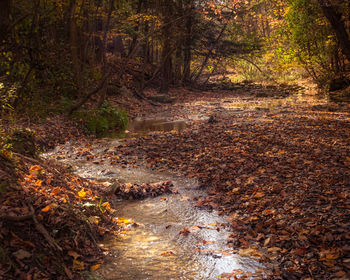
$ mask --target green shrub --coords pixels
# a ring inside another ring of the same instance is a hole
[[[78,119],[82,121],[87,132],[94,134],[98,136],[102,136],[109,130],[114,129],[118,129],[123,130],[127,127],[128,123],[128,119],[127,114],[123,111],[117,109],[106,102],[100,108],[92,110],[86,110],[78,112],[73,114],[73,118]]]

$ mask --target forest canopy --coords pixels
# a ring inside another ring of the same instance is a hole
[[[143,90],[148,87],[155,87],[161,92],[167,93],[169,87],[206,84],[212,75],[232,73],[231,82],[259,79],[274,81],[278,79],[289,80],[302,76],[309,76],[322,88],[331,87],[333,79],[346,76],[350,54],[349,27],[349,5],[348,1],[304,0],[250,0],[212,1],[178,0],[141,0],[135,1],[113,0],[51,0],[17,1],[5,0],[0,3],[1,19],[0,34],[1,46],[0,70],[1,92],[1,110],[22,109],[30,111],[34,108],[50,108],[49,103],[57,109],[58,102],[62,111],[72,113],[81,107],[91,98],[95,98],[97,107],[102,106],[108,93],[125,86],[134,92],[136,96],[143,97]]]

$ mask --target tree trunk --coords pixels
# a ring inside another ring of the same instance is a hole
[[[191,66],[192,54],[191,50],[192,42],[192,35],[193,15],[193,5],[192,0],[187,0],[186,3],[187,6],[185,10],[186,15],[186,22],[185,27],[186,33],[184,45],[184,55],[183,76],[183,83],[188,83],[190,79]]]
[[[106,51],[107,39],[107,35],[110,25],[111,17],[114,6],[113,4],[114,0],[110,0],[109,5],[107,20],[105,24],[104,29],[102,41],[102,51],[101,49],[102,55],[102,76],[106,76],[107,74],[107,66],[108,68],[107,62]],[[97,108],[101,107],[105,100],[107,93],[107,79],[103,84],[101,91],[99,100],[97,104]]]
[[[343,17],[330,2],[329,0],[318,0],[318,1],[325,16],[327,18],[331,25],[335,33],[343,52],[349,62],[350,62],[350,42],[348,34],[346,30],[345,24],[341,17]]]
[[[6,41],[9,25],[9,19],[11,4],[11,0],[0,0],[0,45],[2,44],[5,39]]]
[[[163,0],[162,3],[163,22],[162,35],[163,42],[162,51],[162,61],[161,80],[160,93],[167,93],[169,90],[169,85],[171,78],[171,56],[169,55],[171,52],[171,31],[172,33],[171,27],[170,20],[172,13],[172,4],[174,3],[169,3],[170,1]]]
[[[207,54],[203,61],[199,71],[195,77],[194,80],[194,82],[198,82],[197,81],[202,73],[208,62],[210,57],[211,56],[214,49],[216,45],[223,35],[227,27],[227,24],[225,24],[221,30],[218,36],[215,41],[214,41],[209,49]]]
[[[71,10],[70,19],[70,44],[72,60],[73,69],[78,95],[80,95],[82,88],[80,64],[78,52],[79,47],[78,38],[78,33],[76,19],[76,2],[75,0],[71,0],[70,5]]]

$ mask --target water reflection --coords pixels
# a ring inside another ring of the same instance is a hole
[[[101,245],[108,250],[109,254],[106,261],[97,272],[103,279],[143,280],[148,279],[156,280],[161,279],[216,279],[221,273],[229,273],[239,269],[246,273],[261,269],[261,265],[252,259],[244,258],[232,253],[232,249],[227,244],[229,232],[225,227],[226,219],[213,211],[201,210],[195,207],[193,197],[206,196],[205,192],[199,189],[196,180],[176,176],[171,174],[157,173],[143,168],[133,169],[124,168],[113,165],[106,161],[102,161],[96,164],[81,157],[79,160],[70,157],[72,147],[67,145],[43,156],[48,157],[56,157],[61,154],[61,161],[72,166],[75,173],[83,177],[111,182],[122,179],[127,182],[136,183],[151,183],[172,180],[180,194],[145,199],[141,201],[115,200],[111,202],[118,216],[135,221],[137,225],[130,226],[123,235],[106,239]],[[105,149],[115,147],[115,140],[104,139],[96,144],[90,152],[95,155],[104,153]],[[187,234],[180,234],[186,227],[191,232]]]
[[[170,121],[166,119],[136,119],[130,121],[128,125],[127,132],[112,132],[107,135],[108,137],[115,138],[133,137],[136,135],[141,136],[146,134],[150,132],[156,132],[181,131],[187,127],[187,124],[185,120],[180,120]]]

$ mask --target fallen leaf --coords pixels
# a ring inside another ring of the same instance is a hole
[[[94,265],[90,267],[90,271],[95,271],[100,268],[101,264],[97,264],[95,265]]]
[[[33,255],[32,254],[22,249],[21,249],[13,253],[13,254],[17,259],[22,260],[28,258],[29,258]]]
[[[85,189],[83,188],[82,190],[78,192],[78,195],[80,198],[84,198],[86,195]]]
[[[173,255],[175,254],[171,251],[167,251],[160,254],[163,256],[168,256]]]
[[[85,264],[83,261],[79,261],[76,259],[74,259],[73,262],[73,268],[74,270],[78,270],[80,271],[84,270]]]
[[[106,208],[106,210],[110,211],[111,210],[111,206],[110,206],[109,202],[106,202],[101,205],[105,208]]]
[[[79,258],[80,256],[81,258],[81,255],[73,251],[68,251],[68,255],[74,258],[75,259]]]
[[[185,235],[183,236],[187,236],[190,232],[191,231],[187,228],[182,229],[179,233],[179,234]]]
[[[51,205],[48,205],[41,210],[43,212],[47,212],[51,209]]]
[[[238,254],[244,257],[252,257],[250,256],[259,257],[259,259],[262,255],[263,254],[256,249],[258,248],[252,247],[244,249],[239,249],[238,253],[240,253]]]
[[[261,198],[265,196],[266,195],[262,192],[258,192],[254,194],[254,197],[257,198]]]

